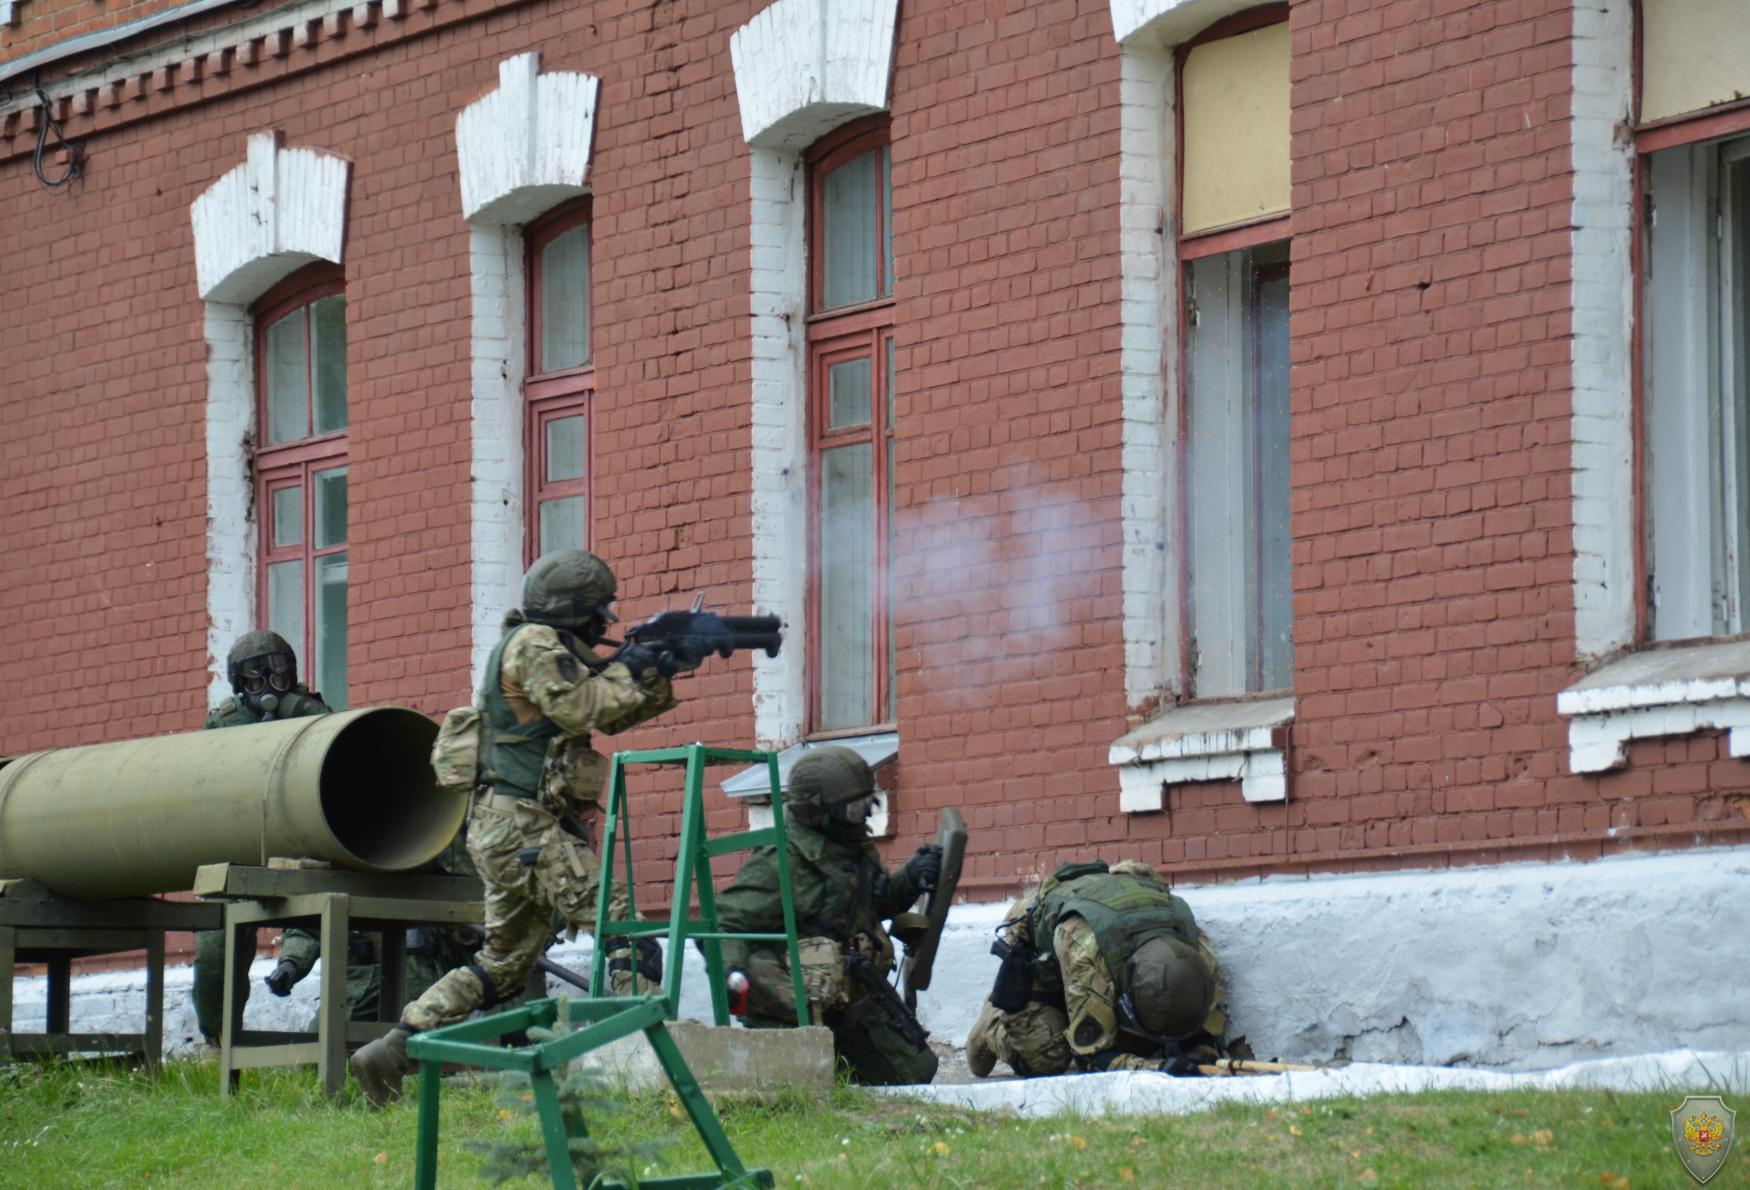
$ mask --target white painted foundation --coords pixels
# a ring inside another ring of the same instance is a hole
[[[1742,972],[1750,968],[1750,936],[1741,919],[1750,895],[1750,847],[1567,863],[1259,881],[1179,889],[1210,936],[1228,977],[1230,1016],[1261,1057],[1525,1070],[1683,1049],[1750,1053],[1750,1004],[1741,993]],[[932,987],[920,998],[920,1016],[937,1040],[962,1042],[997,968],[988,948],[1003,905],[958,906],[941,945]],[[144,976],[138,972],[76,978],[73,1027],[93,1031],[138,1027]],[[317,980],[307,979],[287,1002],[272,999],[258,985],[271,966],[259,961],[247,1019],[259,1027],[302,1027],[312,1014]],[[167,973],[166,1049],[184,1049],[194,1041],[186,967]],[[701,1021],[710,1018],[702,962],[688,953],[681,1015]],[[13,1027],[39,1029],[43,1011],[41,980],[25,980],[19,986]],[[587,941],[554,949],[555,959],[587,971]]]

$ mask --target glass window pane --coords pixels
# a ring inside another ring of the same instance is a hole
[[[299,308],[271,325],[266,329],[265,368],[267,418],[266,441],[269,445],[297,440],[308,436],[308,362],[305,309]]]
[[[316,301],[310,308],[314,335],[311,372],[314,384],[314,433],[321,434],[345,429],[348,423],[347,402],[347,341],[345,296],[336,294]]]
[[[828,370],[829,404],[828,429],[865,424],[870,421],[872,376],[871,362],[868,356],[829,366]]]
[[[1277,275],[1259,282],[1255,298],[1256,326],[1249,328],[1255,335],[1256,374],[1252,393],[1256,401],[1253,440],[1258,478],[1256,520],[1258,535],[1258,690],[1288,689],[1292,684],[1293,658],[1290,568],[1289,397],[1289,284],[1287,276]]]
[[[1189,298],[1196,306],[1188,343],[1186,482],[1188,513],[1188,598],[1191,632],[1189,666],[1196,697],[1227,697],[1245,692],[1245,569],[1248,484],[1243,459],[1243,287],[1238,276],[1239,252],[1194,260],[1189,271]]]
[[[274,548],[301,544],[303,539],[303,495],[302,484],[272,488],[271,495],[272,509],[271,540]]]
[[[823,307],[830,308],[873,299],[878,293],[877,213],[876,154],[873,150],[830,172],[823,181]]]
[[[301,653],[304,646],[304,577],[302,559],[268,565],[267,570],[268,598],[268,628],[282,637]]]
[[[892,238],[892,214],[891,151],[889,146],[882,149],[882,224],[883,244],[882,257],[883,263],[881,296],[891,296],[894,276]]]
[[[347,539],[347,468],[342,467],[316,472],[314,476],[315,518],[315,548],[324,548],[344,544]]]
[[[583,478],[585,471],[585,418],[581,415],[550,419],[545,425],[545,481],[549,483]]]
[[[873,564],[872,444],[862,443],[821,452],[819,591],[820,644],[818,666],[819,727],[823,729],[867,725],[874,721],[872,602]]]
[[[543,554],[559,548],[583,548],[585,544],[584,526],[585,516],[585,500],[580,495],[544,501],[539,505],[539,552]]]
[[[315,665],[313,671],[316,688],[330,707],[338,710],[347,706],[347,659],[346,654],[348,565],[346,552],[319,556],[316,560],[316,580]]]
[[[548,372],[581,366],[588,361],[590,352],[589,306],[588,301],[589,265],[588,257],[589,235],[588,225],[583,225],[558,235],[541,250],[541,328],[540,371]]]

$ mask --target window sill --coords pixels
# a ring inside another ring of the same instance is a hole
[[[1635,653],[1608,664],[1557,695],[1557,712],[1569,718],[1570,770],[1575,773],[1599,773],[1625,765],[1629,741],[1637,739],[1694,734],[1699,731],[1728,729],[1728,750],[1733,757],[1750,757],[1750,641],[1739,640]]]
[[[1288,785],[1286,761],[1288,730],[1294,715],[1293,696],[1246,702],[1197,703],[1171,708],[1111,744],[1108,763],[1118,768],[1121,812],[1148,813],[1163,810],[1166,786],[1216,780],[1239,780],[1243,798],[1250,803],[1285,802]]]
[[[787,789],[790,770],[808,750],[831,745],[847,747],[859,753],[873,770],[876,787],[875,808],[869,820],[871,838],[888,838],[893,833],[891,816],[888,811],[892,780],[892,763],[896,760],[899,748],[898,731],[889,731],[802,742],[778,753],[779,791]],[[739,771],[720,784],[723,792],[731,798],[744,801],[748,810],[748,830],[763,829],[772,825],[769,772],[766,765],[755,765]]]

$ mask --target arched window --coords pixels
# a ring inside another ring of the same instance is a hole
[[[588,198],[561,206],[530,225],[525,234],[528,284],[528,375],[525,384],[527,562],[552,549],[567,547],[587,548],[590,543],[590,402],[595,384],[591,337],[590,282],[591,211]]]
[[[301,269],[254,305],[257,410],[256,499],[260,537],[257,621],[283,636],[297,650],[303,678],[334,708],[347,705],[348,482],[347,477],[347,337],[344,281],[339,267],[323,264]]]
[[[894,337],[891,158],[886,116],[848,126],[818,143],[807,156],[810,182],[809,230],[808,411],[810,537],[808,578],[812,649],[808,674],[810,731],[825,732],[889,725],[896,719],[889,565],[891,539]]]

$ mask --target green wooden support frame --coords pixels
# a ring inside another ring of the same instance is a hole
[[[577,1190],[568,1142],[587,1133],[574,1129],[561,1112],[555,1073],[579,1055],[641,1030],[661,1063],[676,1094],[717,1167],[717,1174],[690,1174],[638,1179],[637,1186],[673,1190],[713,1187],[772,1187],[774,1183],[770,1170],[745,1168],[666,1027],[671,1005],[665,997],[637,996],[564,1001],[565,1023],[583,1027],[539,1043],[509,1049],[497,1043],[498,1037],[536,1027],[551,1030],[560,1018],[560,1001],[548,998],[487,1017],[464,1021],[410,1037],[408,1055],[420,1065],[415,1178],[416,1190],[436,1190],[442,1063],[447,1062],[522,1072],[529,1076],[554,1190]]]
[[[668,944],[663,982],[669,1020],[677,1016],[685,948],[688,941],[701,941],[716,1026],[727,1026],[729,1016],[721,949],[723,939],[785,942],[799,1026],[811,1024],[797,941],[797,930],[777,754],[769,752],[724,749],[695,744],[675,748],[615,753],[610,764],[591,984],[595,996],[608,993],[605,939],[611,936],[645,937],[666,933]],[[680,837],[668,925],[638,920],[635,901],[629,801],[626,792],[626,768],[630,765],[684,765],[685,773]],[[719,928],[711,866],[713,857],[775,845],[785,933],[727,933]],[[706,836],[703,800],[704,769],[710,765],[766,763],[769,772],[773,826],[711,838]],[[616,849],[622,851],[629,919],[610,920]],[[699,901],[699,918],[689,915],[695,890]]]

